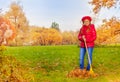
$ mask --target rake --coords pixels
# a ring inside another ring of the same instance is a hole
[[[88,60],[90,65],[90,69],[89,73],[92,75],[94,75],[94,72],[92,68],[90,57],[88,50],[88,48],[85,40],[84,39],[85,46],[88,56]]]

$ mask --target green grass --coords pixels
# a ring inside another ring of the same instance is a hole
[[[18,47],[7,47],[7,51],[5,51],[6,56],[7,55],[11,55],[14,56],[20,61],[27,66],[29,66],[34,71],[32,71],[35,75],[35,82],[109,82],[120,81],[120,48],[118,47],[103,47],[95,48],[93,54],[93,70],[100,75],[96,78],[83,79],[73,78],[67,78],[66,76],[68,73],[69,72],[76,67],[80,66],[79,65],[79,48],[76,46],[72,45],[70,46],[36,46]],[[86,62],[88,61],[86,60],[85,60]]]

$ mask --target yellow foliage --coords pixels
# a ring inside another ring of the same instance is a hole
[[[11,56],[7,56],[3,55],[4,50],[6,50],[6,47],[4,46],[0,46],[0,54],[1,52],[0,57],[0,82],[29,82],[34,81],[34,77],[32,73],[30,73],[30,69],[28,67],[24,67],[26,66],[20,64],[20,62],[18,62],[15,58]]]
[[[94,5],[93,11],[96,15],[97,14],[103,6],[104,7],[110,8],[114,6],[119,0],[93,0],[90,2],[88,2],[92,5]]]
[[[32,40],[36,43],[34,44],[45,45],[55,45],[63,43],[62,42],[62,37],[60,32],[55,29],[49,28],[39,28],[33,31],[32,29],[31,33],[32,31],[31,35],[32,33]]]
[[[111,19],[107,21],[106,19],[103,24],[97,28],[97,38],[96,43],[99,44],[108,44],[116,42],[120,42],[118,38],[118,41],[114,40],[111,39],[114,37],[118,35],[116,34],[120,34],[120,33],[116,33],[120,31],[120,20],[118,20],[118,19],[114,17],[112,18]],[[116,38],[114,38],[114,39],[115,39]]]
[[[7,44],[8,41],[11,40],[13,40],[15,38],[16,34],[16,30],[10,22],[9,20],[2,17],[0,17],[0,38],[1,36],[0,42],[0,46],[2,43]],[[5,41],[6,43],[4,43]]]

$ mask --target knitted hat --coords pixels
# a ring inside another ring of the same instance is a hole
[[[83,21],[87,19],[90,21],[92,21],[92,18],[89,16],[85,16],[82,18],[82,22]]]

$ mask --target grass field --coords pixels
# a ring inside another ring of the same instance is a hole
[[[11,55],[16,57],[22,63],[31,68],[32,68],[32,71],[35,75],[35,82],[120,82],[120,47],[103,47],[95,48],[93,54],[93,70],[100,75],[96,78],[83,79],[73,78],[67,78],[66,76],[68,73],[69,72],[74,69],[74,68],[79,66],[79,48],[76,46],[72,45],[70,46],[36,46],[18,47],[7,47],[7,51],[5,51],[6,56],[7,55]],[[87,61],[86,59],[85,61]]]

